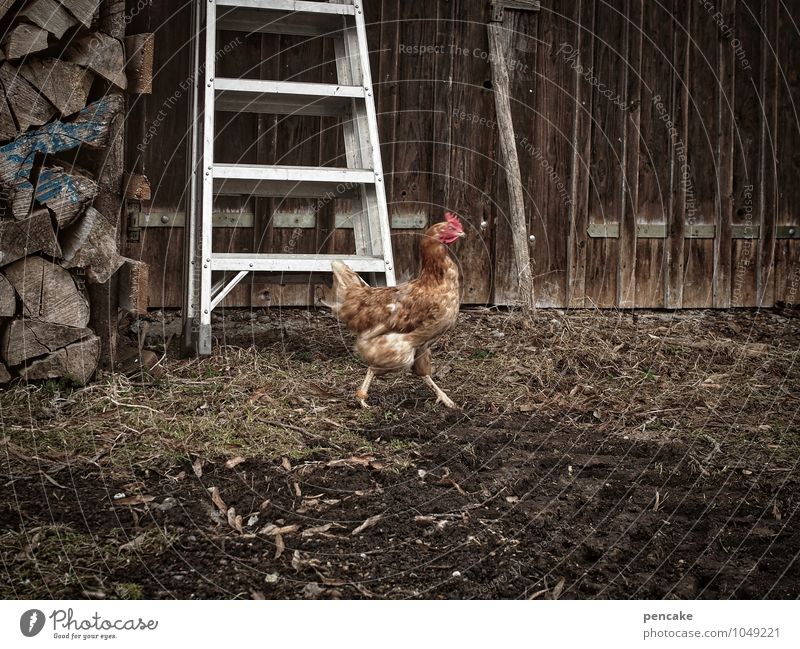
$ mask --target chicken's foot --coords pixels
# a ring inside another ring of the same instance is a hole
[[[459,409],[443,390],[434,382],[430,375],[425,375],[420,378],[435,392],[437,397],[436,402],[440,402],[448,408],[453,409]]]
[[[368,368],[366,376],[359,390],[356,391],[356,399],[362,408],[368,409],[371,407],[366,402],[368,391],[375,374],[372,368]]]

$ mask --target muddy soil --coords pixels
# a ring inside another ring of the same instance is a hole
[[[797,475],[796,370],[785,349],[797,349],[796,330],[781,342],[765,330],[748,336],[746,345],[768,357],[771,344],[784,350],[759,370],[759,390],[784,395],[773,413],[741,402],[736,422],[748,422],[736,436],[723,437],[711,424],[713,401],[701,395],[709,407],[693,421],[695,399],[682,387],[673,398],[686,401],[685,412],[667,417],[652,396],[628,411],[612,407],[616,374],[600,363],[594,375],[580,379],[590,387],[608,381],[606,392],[571,388],[577,382],[556,364],[548,395],[536,398],[487,397],[480,383],[463,381],[455,388],[462,412],[433,407],[424,387],[378,386],[373,411],[366,419],[347,398],[359,369],[355,366],[324,416],[327,429],[302,424],[316,440],[347,423],[358,440],[311,447],[298,457],[237,452],[212,457],[192,445],[198,433],[186,433],[184,458],[177,461],[135,448],[158,431],[143,426],[132,440],[126,466],[111,462],[121,442],[111,436],[110,448],[66,463],[22,435],[6,437],[0,509],[3,596],[96,598],[796,598],[800,593],[800,479]],[[710,367],[696,394],[711,394],[734,365],[723,356],[720,368]],[[282,356],[315,351],[307,334],[279,341]],[[530,346],[534,335],[505,328],[504,345]],[[680,378],[681,349],[664,357],[665,367],[674,368],[673,389]],[[663,393],[649,378],[651,363],[630,399],[646,388]],[[308,375],[316,360],[304,358],[296,373]],[[77,431],[83,419],[68,419],[71,405],[59,411]],[[462,365],[471,369],[483,357],[463,355]],[[651,343],[639,324],[635,340]],[[510,371],[498,364],[498,382]],[[183,375],[175,368],[174,391]],[[622,346],[608,335],[615,352]],[[626,417],[609,419],[611,410]],[[302,421],[297,413],[284,421]]]

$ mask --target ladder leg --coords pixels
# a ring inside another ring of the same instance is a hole
[[[203,164],[201,170],[202,193],[201,214],[201,257],[198,261],[201,265],[199,299],[200,322],[197,341],[197,354],[202,355],[211,355],[211,274],[213,187],[213,178],[212,174],[214,139],[214,113],[215,97],[213,83],[215,72],[216,28],[216,3],[206,2],[206,12],[203,121]]]
[[[183,338],[182,351],[184,355],[194,355],[196,351],[199,322],[198,318],[199,302],[199,257],[197,231],[199,199],[198,192],[198,174],[202,170],[199,148],[200,125],[199,121],[199,90],[197,73],[199,69],[201,46],[201,31],[203,23],[203,2],[196,0],[192,3],[193,47],[193,67],[194,73],[191,77],[191,105],[189,117],[190,147],[188,166],[189,191],[186,199],[187,217],[184,230],[184,269]]]
[[[386,204],[384,181],[378,140],[377,123],[369,69],[369,59],[363,17],[357,5],[356,27],[344,25],[341,38],[336,40],[336,50],[338,81],[342,84],[364,86],[366,93],[364,101],[352,101],[350,118],[343,123],[344,137],[348,166],[375,169],[375,184],[362,186],[360,193],[360,212],[353,217],[356,254],[383,257],[387,264],[382,276],[371,278],[371,283],[394,285],[395,281],[391,248],[388,210]]]

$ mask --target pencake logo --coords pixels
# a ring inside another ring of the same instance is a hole
[[[33,637],[40,633],[44,626],[45,620],[45,616],[43,612],[37,609],[32,609],[23,613],[20,619],[20,629],[23,635],[27,637]]]

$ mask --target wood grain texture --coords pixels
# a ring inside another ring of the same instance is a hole
[[[32,0],[25,4],[19,15],[52,34],[55,38],[59,39],[63,37],[66,31],[76,26],[79,22],[69,13],[55,0]]]
[[[717,181],[719,205],[715,214],[714,275],[713,307],[726,308],[731,305],[731,279],[733,247],[732,232],[734,201],[734,189],[733,180],[735,119],[734,108],[736,100],[735,89],[735,79],[736,63],[734,51],[726,40],[717,35],[719,64],[719,93],[717,99],[717,108],[719,123],[719,157],[716,177]],[[721,0],[721,12],[730,25],[734,19],[735,0]]]
[[[673,2],[661,3],[645,3],[643,10],[643,31],[647,36],[642,43],[641,66],[642,89],[641,96],[641,108],[637,224],[668,224],[671,210],[672,166],[674,147],[681,138],[680,131],[676,123],[675,98],[673,91],[673,41],[674,35]],[[666,261],[666,240],[639,238],[636,243],[636,306],[665,307]]]
[[[624,102],[624,84],[626,65],[624,47],[627,22],[618,3],[615,11],[603,11],[602,20],[599,14],[595,21],[594,77],[604,84],[603,95],[596,84],[592,84],[592,116],[593,120],[590,187],[588,213],[588,223],[593,224],[619,223],[622,211],[625,114],[619,102]],[[587,247],[586,272],[586,290],[587,306],[612,307],[617,306],[617,289],[619,244],[616,239],[590,238]]]
[[[26,220],[0,219],[0,267],[21,259],[25,256],[41,251],[50,256],[57,257],[61,256],[61,251],[53,227],[52,221],[47,209],[39,209],[33,211]]]
[[[578,66],[593,69],[596,0],[578,0],[578,21],[579,29],[575,46],[577,65],[573,72],[574,113],[572,132],[572,167],[570,189],[570,225],[568,255],[567,306],[577,308],[588,306],[585,299],[586,291],[586,272],[588,236],[588,207],[589,201],[593,92],[589,81],[579,73]]]
[[[94,76],[90,71],[76,64],[52,58],[46,59],[28,59],[19,69],[19,74],[25,79],[55,106],[63,117],[77,112],[84,108]]]
[[[777,224],[785,226],[800,226],[800,127],[800,36],[790,28],[795,19],[787,7],[781,7],[778,18],[779,22],[778,41],[778,119],[776,145],[776,154],[778,174],[778,205]],[[784,239],[776,241],[775,260],[775,301],[794,305],[800,303],[800,239]]]
[[[755,234],[763,207],[763,197],[761,183],[761,130],[763,115],[763,104],[761,90],[762,59],[761,44],[761,0],[736,0],[735,31],[748,60],[749,66],[734,58],[734,100],[733,205],[732,224],[746,228],[747,234]],[[750,238],[733,239],[731,278],[731,306],[755,306],[757,299],[757,240]],[[727,41],[726,46],[732,49]]]
[[[778,202],[777,165],[777,79],[779,62],[776,57],[776,49],[778,45],[778,3],[764,1],[761,7],[761,23],[762,27],[761,42],[761,103],[762,113],[761,117],[759,181],[761,198],[761,207],[759,217],[760,224],[756,266],[757,292],[755,306],[764,307],[772,307],[775,300],[775,276],[774,272]]]
[[[622,308],[635,307],[636,300],[637,231],[638,203],[640,152],[639,144],[641,127],[642,79],[638,71],[641,70],[643,42],[645,33],[643,26],[643,3],[639,0],[628,0],[627,11],[629,22],[626,29],[625,44],[625,57],[628,63],[625,72],[625,129],[623,139],[624,174],[619,233],[619,248],[617,298],[617,305]]]
[[[66,378],[84,386],[97,371],[101,345],[100,340],[97,336],[92,336],[85,339],[66,346],[44,358],[35,360],[19,370],[19,377],[24,380],[38,380],[60,378]]]
[[[14,288],[4,275],[0,274],[0,317],[11,317],[15,315],[16,311],[16,294]]]
[[[92,330],[86,327],[76,327],[26,318],[12,320],[4,330],[0,345],[0,355],[8,366],[17,366],[29,359],[50,354],[56,351],[61,347],[89,337],[93,335]]]
[[[507,192],[509,197],[509,209],[508,214],[512,236],[511,241],[518,281],[518,302],[525,314],[532,312],[535,303],[532,265],[530,253],[529,226],[525,206],[524,191],[517,148],[517,141],[511,109],[511,88],[508,71],[511,37],[507,24],[492,22],[488,26],[489,49],[492,68],[492,81],[499,138],[500,159]]]
[[[70,273],[59,266],[38,256],[30,256],[13,263],[5,268],[3,272],[18,294],[22,302],[24,315],[29,318],[39,319],[51,323],[75,327],[85,327],[89,321],[89,305],[87,299],[78,288]]]
[[[688,81],[688,174],[684,213],[687,226],[715,224],[721,207],[720,171],[718,150],[720,84],[719,79],[719,44],[716,25],[702,8],[693,8],[689,26],[691,71]],[[714,239],[690,239],[685,240],[682,308],[712,307],[713,303],[714,263]]]
[[[11,29],[5,36],[3,40],[2,47],[6,59],[11,60],[19,59],[48,48],[48,32],[37,26],[24,23],[20,23]]]

